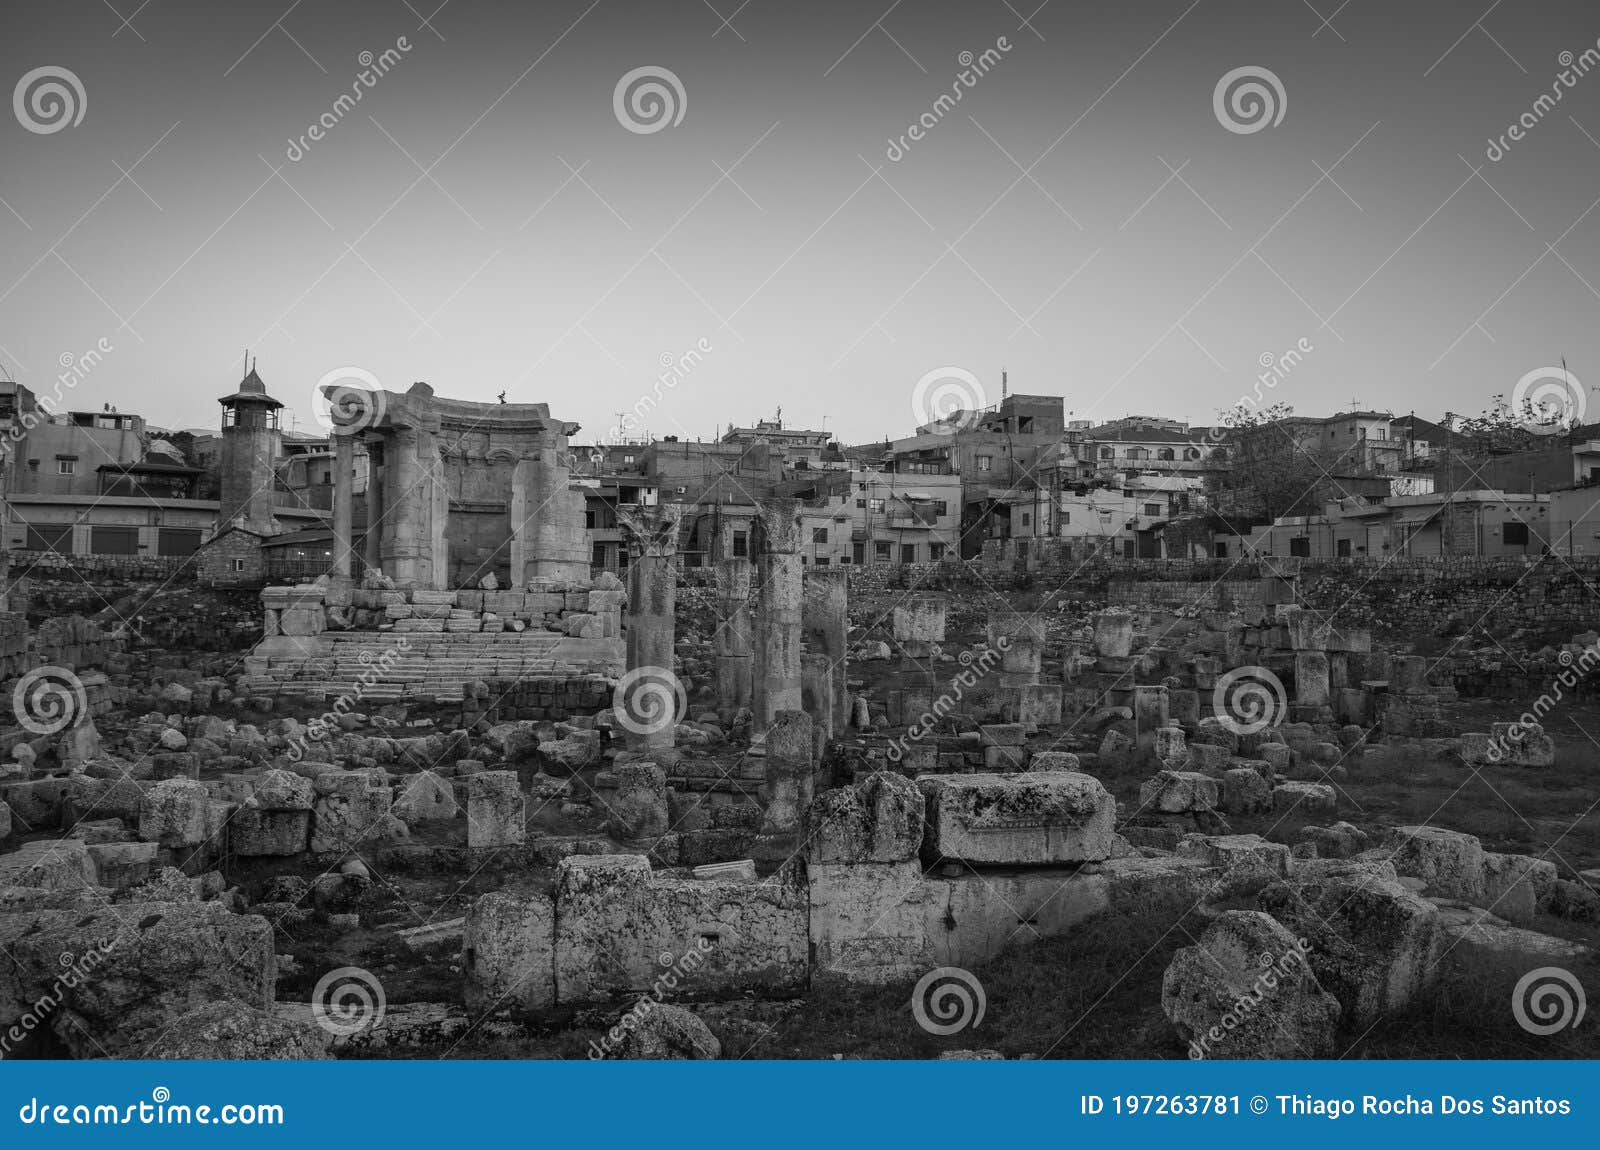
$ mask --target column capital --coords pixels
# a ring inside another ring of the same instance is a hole
[[[653,506],[625,505],[616,507],[616,516],[631,555],[635,557],[671,558],[675,556],[680,523],[686,511],[686,505],[678,503],[664,503]]]
[[[756,500],[756,514],[762,529],[763,550],[770,553],[794,553],[798,551],[800,543],[802,503],[799,499],[790,497]]]

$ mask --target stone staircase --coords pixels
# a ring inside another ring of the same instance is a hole
[[[463,701],[465,684],[477,679],[492,681],[551,680],[588,675],[621,675],[623,655],[621,640],[578,639],[546,631],[523,632],[403,633],[364,631],[325,632],[313,639],[314,653],[258,654],[246,659],[245,685],[254,693],[333,699],[345,694],[359,698],[364,706],[404,700]]]

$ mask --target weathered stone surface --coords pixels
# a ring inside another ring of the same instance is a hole
[[[1092,776],[1068,772],[1030,772],[1007,775],[924,776],[918,781],[928,799],[928,849],[942,857],[980,864],[1013,865],[1091,861],[1111,857],[1114,836],[1115,802],[1102,784]]]
[[[667,778],[661,767],[650,761],[633,761],[616,768],[617,789],[614,798],[606,805],[610,816],[607,826],[614,837],[624,841],[634,841],[658,837],[667,831],[670,823]]]
[[[1326,827],[1306,826],[1301,829],[1301,841],[1313,845],[1319,857],[1327,859],[1348,859],[1369,848],[1371,838],[1361,829],[1346,821],[1341,821]]]
[[[647,1001],[624,1017],[616,1056],[623,1059],[642,1060],[714,1060],[721,1057],[721,1044],[702,1020],[688,1009],[670,1004]]]
[[[1391,829],[1383,844],[1400,875],[1421,879],[1425,893],[1481,904],[1484,896],[1485,852],[1476,836],[1433,826],[1402,826]]]
[[[1482,905],[1499,917],[1516,922],[1524,922],[1533,918],[1557,880],[1558,873],[1554,863],[1524,855],[1484,852],[1482,877]]]
[[[902,862],[916,857],[924,838],[926,800],[917,785],[899,775],[878,771],[854,787],[834,789],[823,794],[811,807],[806,856],[815,863]]]
[[[493,892],[477,898],[468,912],[464,926],[463,949],[466,1005],[477,1015],[504,1011],[534,1011],[550,1007],[556,1000],[555,963],[555,903],[550,896],[540,893]]]
[[[1195,858],[1228,871],[1243,870],[1279,878],[1287,876],[1291,868],[1290,848],[1284,844],[1270,842],[1258,835],[1224,835],[1216,836],[1193,834],[1187,836],[1180,842],[1177,853],[1182,857]]]
[[[262,810],[246,806],[237,810],[228,822],[228,841],[231,852],[239,857],[287,857],[306,851],[309,843],[312,815],[309,810]]]
[[[1219,802],[1218,781],[1211,776],[1195,772],[1164,771],[1141,784],[1139,805],[1142,810],[1166,813],[1182,813],[1214,810]]]
[[[470,776],[467,781],[468,797],[467,810],[469,847],[497,847],[521,844],[526,837],[525,803],[515,771],[489,771]]]
[[[1228,769],[1223,775],[1221,809],[1230,814],[1245,814],[1269,811],[1273,808],[1272,785],[1255,770],[1247,767]]]
[[[1299,940],[1268,914],[1258,911],[1228,910],[1210,926],[1195,945],[1177,951],[1162,980],[1162,1008],[1186,1042],[1191,1058],[1262,1059],[1327,1057],[1332,1051],[1334,1031],[1340,1015],[1339,1001],[1320,986]]]
[[[158,783],[144,794],[139,816],[139,831],[141,838],[172,848],[195,847],[207,839],[210,793],[204,786],[190,779],[172,779]]]
[[[1310,962],[1321,984],[1341,1001],[1348,1023],[1362,1028],[1401,1008],[1436,979],[1444,935],[1439,914],[1433,905],[1394,882],[1364,877],[1334,877],[1273,885],[1259,895],[1260,905],[1296,934],[1311,941]]]
[[[278,1013],[233,1000],[204,1004],[179,1016],[153,1043],[129,1055],[146,1060],[325,1060],[330,1057],[325,1047],[328,1035],[311,1022],[292,1020]]]
[[[430,821],[449,820],[460,816],[460,806],[450,783],[431,770],[424,770],[406,780],[399,793],[395,798],[391,810],[394,815],[409,825]]]
[[[136,886],[152,877],[159,865],[157,844],[150,842],[113,842],[88,845],[88,851],[93,861],[100,885],[112,890],[125,890]]]
[[[313,809],[315,793],[310,779],[282,770],[272,769],[265,772],[251,790],[247,805],[263,810],[298,811],[309,811]]]
[[[1069,752],[1053,751],[1041,751],[1032,753],[1028,761],[1027,771],[1065,771],[1076,772],[1080,770],[1081,763],[1078,755]]]
[[[98,881],[95,865],[84,842],[74,839],[59,840],[37,840],[24,844],[15,851],[0,856],[0,890],[13,887],[65,891],[94,888]]]
[[[926,929],[931,896],[917,861],[897,863],[811,864],[807,866],[812,985],[833,980],[876,984],[917,977],[932,965],[933,946]]]
[[[130,903],[111,909],[0,914],[0,948],[10,959],[0,965],[0,1032],[8,1029],[49,997],[60,1002],[49,1016],[49,1029],[74,1057],[138,1056],[175,1021],[194,1008],[231,1000],[262,1010],[271,1005],[276,973],[272,929],[263,917],[232,914],[217,903]],[[67,987],[61,955],[70,954],[79,976]]]
[[[316,796],[309,846],[314,853],[344,852],[360,848],[373,849],[408,837],[407,827],[391,815],[392,793],[381,771],[360,770],[356,771],[327,771],[317,775],[313,783]]]
[[[1327,784],[1293,781],[1278,783],[1273,789],[1274,809],[1282,811],[1294,810],[1303,815],[1332,812],[1337,809],[1337,796],[1333,787]]]
[[[665,977],[676,974],[666,991],[682,981],[698,992],[789,989],[805,985],[807,971],[806,892],[784,875],[756,883],[733,880],[713,881],[656,877],[643,855],[572,856],[561,861],[557,881],[555,946],[557,997],[562,1003],[590,1001],[613,993],[657,991]]]

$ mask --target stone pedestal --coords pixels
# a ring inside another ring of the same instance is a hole
[[[1295,656],[1296,702],[1300,706],[1317,707],[1328,706],[1330,701],[1330,672],[1328,655],[1321,651],[1300,650]]]
[[[764,836],[796,836],[802,828],[811,804],[813,791],[813,738],[811,717],[801,710],[785,710],[779,712],[767,727],[765,745],[765,796],[767,803],[762,830]]]
[[[1097,653],[1103,657],[1123,658],[1131,655],[1132,649],[1134,625],[1133,617],[1128,613],[1120,610],[1109,610],[1096,614],[1094,622],[1094,640]]]

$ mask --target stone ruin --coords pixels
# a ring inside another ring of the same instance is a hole
[[[982,609],[949,594],[906,593],[880,614],[852,604],[847,572],[800,565],[798,503],[780,498],[760,505],[753,557],[719,560],[700,594],[675,561],[681,507],[641,507],[621,517],[631,556],[626,579],[528,572],[541,544],[521,550],[525,578],[514,587],[432,588],[421,564],[262,592],[263,639],[232,675],[133,685],[115,642],[64,623],[35,633],[0,615],[7,672],[30,670],[40,650],[75,658],[88,709],[48,736],[13,731],[0,786],[0,951],[12,956],[0,983],[0,1031],[27,1016],[55,978],[54,955],[105,952],[31,1029],[28,1049],[91,1056],[191,1052],[218,1057],[305,1057],[435,1043],[478,1030],[513,1036],[647,993],[696,1007],[910,983],[937,968],[969,969],[1129,906],[1167,923],[1198,909],[1210,924],[1165,970],[1160,1001],[1177,1041],[1198,1058],[1328,1055],[1337,1026],[1368,1026],[1400,1011],[1439,978],[1446,950],[1575,956],[1582,947],[1534,926],[1600,916],[1592,871],[1567,876],[1545,858],[1487,850],[1476,836],[1429,825],[1366,826],[1346,789],[1351,764],[1404,745],[1474,768],[1504,745],[1499,764],[1535,771],[1551,764],[1550,739],[1533,723],[1459,734],[1445,716],[1453,697],[1421,656],[1378,649],[1369,631],[1331,627],[1277,576],[1259,600],[1237,610],[1111,607],[1065,626],[1042,610]],[[297,933],[358,930],[391,936],[429,970],[451,969],[451,1000],[395,1005],[370,1027],[344,1034],[321,1025]],[[666,1005],[602,1053],[703,1058],[721,1046],[696,1013]],[[381,895],[426,874],[471,891],[412,920],[381,909]],[[1261,955],[1280,956],[1271,1008],[1239,1021],[1233,1008],[1259,977]],[[431,452],[403,420],[383,451]]]

